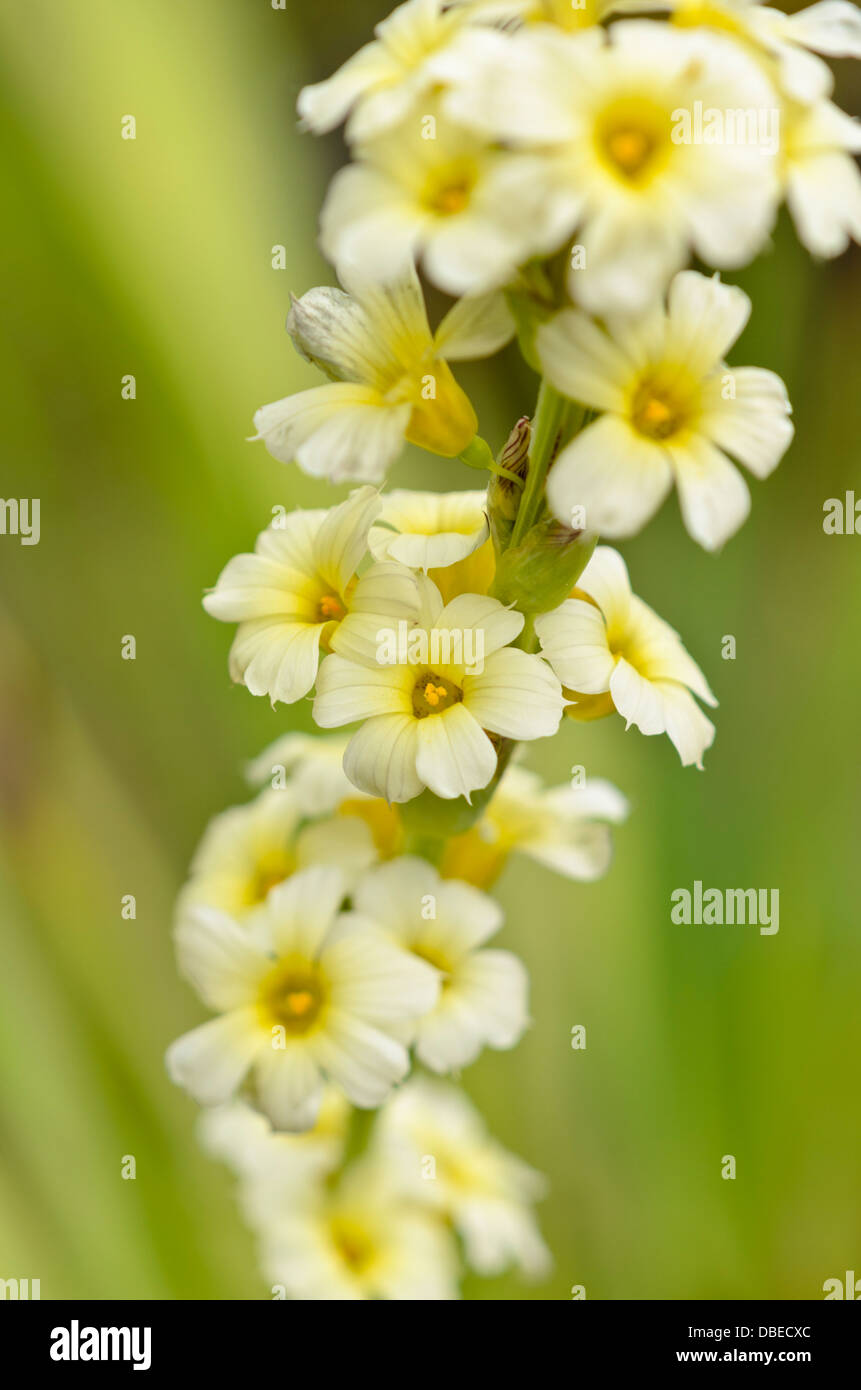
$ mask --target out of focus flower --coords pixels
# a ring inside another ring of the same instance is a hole
[[[269,452],[283,463],[296,462],[305,472],[339,481],[379,482],[396,459],[406,439],[449,458],[460,454],[476,436],[477,420],[471,403],[453,377],[448,361],[488,356],[501,349],[515,331],[503,298],[495,295],[462,300],[452,308],[432,335],[421,289],[413,264],[395,266],[389,257],[382,282],[353,267],[338,267],[344,290],[328,287],[315,288],[293,303],[287,326],[298,350],[331,378],[330,382],[260,408],[254,423]]]
[[[440,988],[437,970],[394,945],[379,929],[337,915],[344,895],[344,880],[337,868],[313,867],[293,876],[270,893],[249,930],[213,909],[194,907],[181,918],[175,935],[179,968],[218,1016],[173,1042],[166,1057],[170,1075],[203,1105],[221,1104],[233,1098],[248,1079],[257,1105],[279,1129],[301,1131],[315,1125],[327,1078],[358,1107],[377,1107],[410,1067],[407,1052],[391,1033],[433,1008]]]
[[[830,101],[824,100],[808,107],[788,104],[785,110],[781,154],[781,169],[788,205],[801,241],[814,255],[831,258],[844,253],[851,240],[861,243],[861,175],[852,154],[861,151],[861,127]]]
[[[552,1261],[534,1218],[533,1204],[544,1195],[545,1183],[541,1175],[490,1138],[477,1112],[460,1092],[442,1083],[417,1078],[398,1090],[378,1120],[380,1147],[416,1200],[450,1220],[464,1241],[467,1262],[481,1274],[495,1276],[513,1264],[529,1278],[540,1278],[548,1274]]]
[[[262,1242],[264,1267],[273,1284],[283,1286],[289,1299],[339,1301],[372,1299],[431,1301],[457,1299],[457,1260],[454,1239],[439,1218],[393,1192],[386,1168],[369,1159],[350,1168],[334,1187],[317,1184],[300,1193],[267,1225]]]
[[[231,679],[244,683],[253,695],[269,695],[272,702],[292,703],[308,694],[316,679],[321,647],[328,650],[335,630],[349,612],[382,613],[412,618],[418,607],[418,592],[414,577],[406,567],[389,562],[374,565],[359,579],[356,570],[366,554],[369,528],[382,507],[377,491],[365,486],[332,510],[296,511],[278,519],[259,535],[254,554],[241,554],[230,560],[203,604],[212,617],[240,624],[230,654]]]
[[[827,95],[833,87],[832,71],[816,54],[844,57],[861,57],[861,16],[856,5],[846,0],[824,0],[790,15],[756,0],[671,0],[666,4],[657,3],[647,8],[670,9],[673,23],[685,27],[706,27],[730,36],[763,58],[776,71],[778,83],[788,96],[800,102],[810,102]]]
[[[702,767],[702,756],[714,740],[714,725],[700,710],[693,695],[711,706],[718,704],[698,666],[686,652],[677,633],[632,592],[623,557],[609,547],[598,547],[581,578],[576,597],[567,600],[555,611],[536,618],[535,627],[543,651],[574,703],[567,711],[575,719],[593,719],[616,711],[645,735],[666,733],[679,753],[683,765]]]
[[[591,881],[605,874],[613,854],[610,824],[622,822],[628,814],[628,801],[610,782],[592,777],[582,785],[567,784],[546,789],[537,775],[517,766],[507,770],[481,818],[470,830],[447,841],[442,860],[443,876],[464,879],[484,889],[491,886],[503,869],[511,853],[521,853],[574,880]]]
[[[456,0],[407,0],[374,28],[375,37],[342,65],[331,78],[301,90],[297,108],[304,127],[320,133],[333,129],[349,115],[347,134],[351,140],[367,139],[401,121],[416,100],[424,97],[439,85],[438,57],[467,24],[493,21],[517,12],[517,0]]]
[[[335,262],[348,259],[361,265],[367,274],[383,279],[392,263],[418,259],[432,282],[452,295],[480,295],[512,281],[521,262],[557,250],[570,229],[576,204],[564,182],[541,156],[505,151],[495,141],[448,119],[439,99],[416,107],[394,128],[355,147],[355,161],[335,174],[321,216],[321,244],[326,255]]]
[[[497,751],[489,735],[524,740],[548,736],[557,731],[564,706],[558,682],[541,658],[509,646],[522,630],[524,618],[491,598],[466,594],[444,606],[437,587],[429,580],[422,581],[423,615],[403,636],[354,614],[339,627],[334,652],[321,666],[313,715],[319,727],[330,728],[365,721],[350,741],[343,764],[348,777],[359,789],[392,802],[409,801],[426,787],[444,799],[466,796],[490,783],[497,766]]]
[[[226,809],[210,822],[192,861],[189,878],[179,898],[180,915],[196,904],[215,908],[240,922],[263,903],[272,889],[298,871],[313,864],[337,863],[348,878],[371,865],[378,856],[370,829],[358,819],[335,825],[330,818],[308,825],[300,802],[291,790],[267,788],[249,804]]]
[[[273,1197],[309,1178],[326,1176],[338,1163],[343,1153],[351,1111],[350,1104],[336,1087],[326,1086],[324,1090],[317,1118],[313,1126],[305,1132],[294,1134],[274,1131],[267,1118],[245,1101],[236,1101],[204,1111],[198,1126],[203,1148],[227,1164],[243,1181],[244,1211],[254,1225],[266,1221]]]
[[[417,1059],[436,1072],[450,1071],[473,1062],[485,1045],[504,1050],[515,1045],[528,1023],[528,977],[520,960],[508,951],[486,948],[486,943],[502,926],[502,912],[497,903],[467,883],[441,879],[437,871],[424,859],[404,855],[361,877],[353,897],[356,910],[381,926],[398,945],[433,965],[441,973],[441,990],[436,1006],[418,1019],[413,1037]]]
[[[596,312],[636,313],[661,293],[668,278],[688,260],[691,249],[710,265],[727,268],[745,265],[763,247],[777,208],[776,140],[702,142],[686,130],[698,109],[774,111],[779,104],[773,88],[755,60],[730,40],[706,31],[683,32],[644,19],[614,24],[608,35],[599,27],[568,36],[542,25],[510,37],[485,35],[486,62],[480,63],[474,79],[451,95],[459,119],[522,148],[544,150],[552,166],[551,182],[568,190],[575,201],[569,229],[576,232],[581,254],[570,263],[569,288],[572,297]]]
[[[537,331],[538,350],[548,379],[564,394],[602,413],[561,452],[548,478],[547,495],[554,514],[568,525],[573,514],[585,514],[587,528],[612,538],[636,534],[658,509],[675,482],[685,525],[693,538],[710,551],[722,545],[742,524],[751,508],[747,485],[724,451],[735,456],[761,479],[774,469],[794,436],[785,384],[774,373],[758,368],[729,368],[722,358],[747,324],[751,303],[742,290],[687,270],[673,278],[666,311],[659,305],[639,319],[610,320],[606,331],[577,310],[564,310]]]

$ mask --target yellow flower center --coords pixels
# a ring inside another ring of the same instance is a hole
[[[417,718],[423,718],[435,713],[439,713],[464,699],[462,690],[450,680],[430,672],[424,672],[417,681],[412,694],[413,709]]]
[[[443,990],[449,986],[452,969],[452,964],[444,952],[438,947],[423,943],[414,945],[410,948],[413,955],[423,960],[441,972],[444,978],[441,983]]]
[[[695,412],[696,388],[683,371],[666,369],[641,380],[632,393],[630,404],[630,418],[635,430],[650,440],[665,441],[679,434],[690,422]]]
[[[320,972],[314,965],[307,963],[280,962],[262,982],[259,999],[260,1007],[268,1025],[276,1024],[284,1028],[290,1036],[301,1036],[309,1033],[319,1019],[327,996],[325,983]]]
[[[372,1262],[376,1252],[375,1244],[371,1236],[356,1221],[336,1216],[329,1224],[333,1241],[339,1256],[354,1274],[360,1274],[366,1271]]]
[[[458,161],[443,168],[434,170],[426,183],[422,201],[427,210],[440,216],[447,217],[460,213],[468,206],[478,175],[477,167],[471,161]]]
[[[340,620],[346,616],[346,608],[340,597],[334,594],[326,594],[319,599],[317,606],[318,616],[321,621]]]
[[[599,156],[607,168],[626,185],[644,185],[662,168],[671,148],[671,123],[666,112],[649,101],[635,98],[614,103],[596,120],[595,141]]]
[[[271,890],[288,878],[295,868],[295,863],[291,854],[285,850],[274,850],[259,859],[255,866],[246,891],[246,906],[256,906],[265,902]]]
[[[748,33],[744,21],[736,18],[732,13],[715,3],[702,3],[698,0],[685,0],[685,3],[679,4],[670,17],[670,22],[681,27],[705,27],[725,32],[741,38],[748,38]]]

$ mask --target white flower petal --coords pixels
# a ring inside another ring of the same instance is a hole
[[[489,357],[502,349],[514,336],[515,324],[503,293],[495,291],[481,296],[465,297],[457,301],[441,321],[434,338],[435,347],[442,358],[452,361],[471,360]]]
[[[233,1095],[266,1041],[260,1030],[257,1008],[246,1008],[229,1013],[209,1021],[176,1040],[167,1050],[166,1063],[171,1080],[185,1089],[201,1104],[212,1105],[227,1101]]]
[[[317,691],[313,708],[314,720],[320,728],[332,728],[382,715],[413,715],[410,697],[404,677],[404,668],[381,665],[372,667],[358,664],[334,653],[328,656],[321,665],[317,681]],[[341,632],[346,626],[349,618],[340,627]]]
[[[240,624],[229,654],[229,667],[231,678],[238,683],[243,683],[254,696],[268,695],[273,703],[293,703],[308,694],[316,681],[319,663],[319,647],[324,624],[281,621],[276,618],[260,618]]]
[[[751,300],[741,289],[722,283],[718,276],[708,277],[693,271],[684,271],[675,276],[670,286],[668,298],[668,321],[665,351],[685,366],[692,376],[704,376],[721,362],[742,331],[750,316]]]
[[[665,732],[665,720],[661,696],[656,686],[646,679],[623,657],[617,663],[610,681],[610,690],[615,707],[626,721],[626,727],[633,725],[646,735],[653,735]]]
[[[338,937],[323,953],[320,965],[330,979],[333,1008],[385,1029],[393,1023],[420,1017],[434,1007],[439,993],[439,972],[430,965],[397,945],[370,921]]]
[[[418,795],[423,789],[424,784],[416,769],[418,750],[418,721],[411,713],[385,715],[370,719],[353,736],[344,755],[344,771],[351,782],[360,790],[371,796],[383,797],[390,803],[403,803]]]
[[[666,732],[679,753],[683,766],[694,765],[701,769],[703,753],[713,744],[715,734],[714,725],[702,711],[691,694],[684,687],[671,682],[659,682],[658,687],[663,703]]]
[[[314,557],[319,575],[331,585],[335,593],[342,595],[367,551],[367,537],[372,523],[382,509],[379,493],[372,487],[362,487],[352,494],[346,501],[330,510],[319,530],[314,547]]]
[[[608,691],[615,662],[608,645],[606,624],[600,610],[582,600],[575,599],[566,601],[551,613],[540,615],[535,621],[535,630],[540,642],[542,653],[565,688],[584,694],[597,694]]]
[[[435,622],[435,629],[441,630],[482,633],[485,657],[489,656],[515,640],[522,631],[525,620],[522,614],[505,606],[492,597],[473,594],[462,594],[457,596],[444,607]]]
[[[326,1030],[314,1036],[314,1054],[318,1063],[355,1105],[363,1108],[376,1107],[385,1101],[393,1085],[405,1076],[409,1068],[409,1057],[403,1045],[378,1029],[349,1014],[334,1010],[328,1015]]]
[[[774,372],[748,367],[731,369],[729,373],[734,383],[735,396],[725,400],[716,392],[702,419],[700,427],[710,440],[742,462],[759,478],[766,478],[777,465],[793,438],[794,430],[790,417],[791,409],[784,383]]]
[[[285,1048],[267,1048],[260,1053],[255,1066],[257,1098],[261,1108],[278,1131],[303,1132],[313,1128],[318,1118],[323,1091],[319,1069],[310,1049],[299,1041],[291,1040]]]
[[[203,905],[196,905],[183,912],[175,933],[177,957],[180,973],[193,985],[203,1001],[214,1010],[224,1011],[241,1008],[253,1000],[257,983],[269,967],[266,957],[252,942],[242,927],[224,913]]]
[[[750,512],[750,494],[743,477],[727,457],[705,439],[693,434],[684,445],[673,445],[671,451],[683,519],[689,534],[707,550],[716,550],[740,528]]]
[[[571,309],[562,311],[540,326],[536,335],[536,347],[544,372],[555,388],[571,399],[602,410],[620,411],[624,405],[624,391],[632,375],[633,363],[618,345],[590,319],[580,312]]]
[[[548,476],[547,495],[551,510],[560,521],[570,525],[573,517],[585,517],[586,528],[614,538],[633,536],[658,510],[672,486],[673,475],[666,452],[660,445],[645,438],[616,416],[604,415],[588,427],[562,450]]]
[[[470,712],[482,727],[502,736],[522,740],[547,737],[556,733],[564,710],[564,701],[558,680],[547,664],[536,655],[514,648],[505,648],[487,657],[483,674],[464,677],[464,701]]]
[[[603,614],[609,628],[623,632],[627,626],[632,595],[630,581],[626,564],[620,553],[611,547],[598,545],[577,582],[577,587],[594,599]]]
[[[421,782],[439,797],[449,800],[462,795],[469,799],[472,792],[488,785],[496,770],[497,755],[490,740],[465,704],[458,702],[443,712],[416,721],[417,747],[415,766]]]
[[[306,867],[272,889],[267,898],[263,911],[270,940],[279,955],[295,955],[312,960],[319,951],[331,927],[345,892],[345,877],[337,865],[326,864]]]

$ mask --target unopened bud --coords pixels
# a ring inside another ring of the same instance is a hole
[[[513,522],[516,516],[523,488],[511,478],[494,474],[488,487],[488,504],[492,536],[498,553],[508,544]],[[499,465],[519,479],[525,480],[528,469],[528,457],[531,434],[530,419],[524,416],[519,419],[513,428],[498,460]]]
[[[592,553],[596,542],[594,535],[568,528],[554,518],[548,517],[534,525],[516,547],[510,547],[499,557],[493,593],[501,602],[515,605],[523,614],[535,615],[555,609],[569,596]]]

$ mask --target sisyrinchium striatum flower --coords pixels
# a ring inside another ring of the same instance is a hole
[[[201,1144],[236,1172],[241,1206],[274,1296],[295,1300],[446,1300],[458,1297],[465,1272],[546,1278],[552,1262],[533,1213],[546,1185],[533,1167],[497,1144],[463,1092],[460,1073],[486,1052],[515,1047],[529,1025],[529,961],[553,948],[540,913],[505,912],[491,892],[510,863],[588,885],[607,873],[628,799],[587,764],[593,720],[615,714],[645,735],[667,734],[684,766],[700,767],[715,738],[715,695],[679,635],[632,591],[624,556],[608,545],[641,535],[675,487],[686,532],[705,551],[720,551],[750,517],[750,493],[738,465],[760,480],[774,471],[794,438],[786,387],[771,369],[730,364],[753,307],[733,276],[766,249],[783,202],[807,250],[831,258],[861,238],[860,128],[835,104],[828,58],[861,56],[861,22],[854,4],[824,0],[792,15],[749,0],[405,0],[331,76],[299,93],[301,128],[321,135],[344,123],[349,163],[334,176],[321,213],[321,246],[337,282],[292,296],[286,330],[319,382],[256,411],[256,435],[272,456],[317,480],[312,509],[274,507],[251,552],[234,555],[203,600],[207,613],[236,627],[226,664],[232,680],[271,702],[269,743],[246,767],[251,799],[213,815],[178,899],[175,936],[179,968],[212,1013],[169,1047],[168,1072],[202,1107]],[[552,786],[525,764],[533,742],[552,740]],[[678,532],[655,551],[675,588]],[[410,489],[408,444],[428,454]],[[758,575],[758,607],[769,608],[769,566]],[[762,541],[767,488],[750,529]],[[709,642],[704,618],[691,635],[692,651]],[[570,930],[592,930],[585,910]]]

